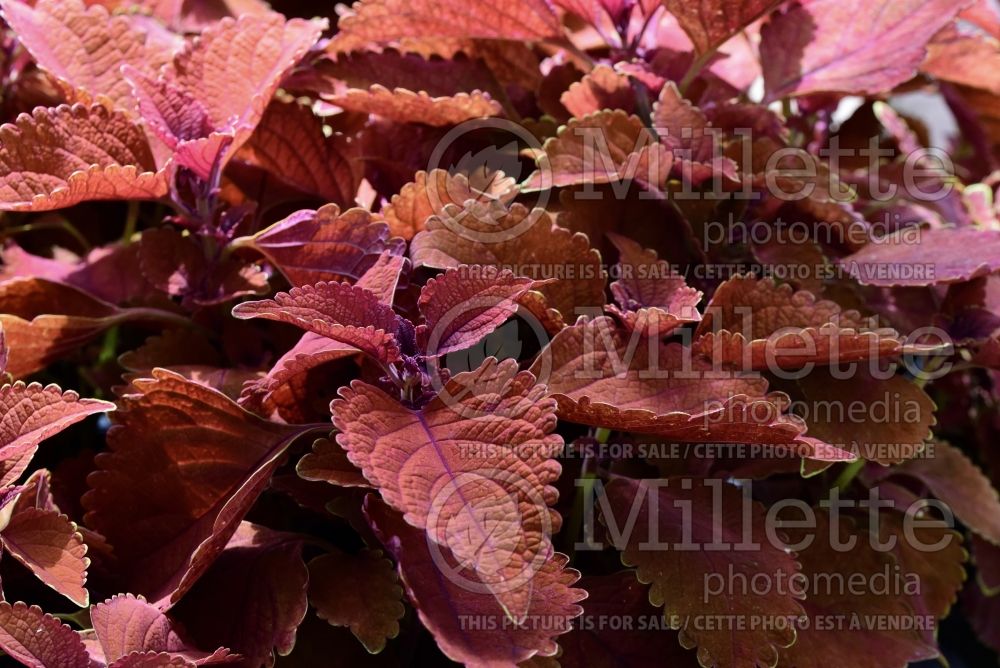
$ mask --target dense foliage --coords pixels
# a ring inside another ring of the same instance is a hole
[[[1000,6],[989,0],[363,0],[351,6],[252,0],[4,0],[0,145],[0,580],[0,646],[10,660],[36,668],[349,665],[821,667],[895,668],[941,656],[978,661],[1000,646],[1000,203]]]

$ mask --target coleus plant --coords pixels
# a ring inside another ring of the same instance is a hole
[[[1000,648],[1000,522],[997,371],[1000,367],[999,111],[1000,15],[992,0],[920,0],[364,0],[317,18],[314,4],[286,1],[0,0],[4,23],[0,144],[0,475],[0,649],[23,666],[377,665],[802,667],[839,665],[890,668],[943,657],[972,664]]]

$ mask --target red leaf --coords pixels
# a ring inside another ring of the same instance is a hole
[[[332,403],[338,442],[390,505],[401,511],[409,524],[427,532],[429,540],[450,550],[480,578],[514,620],[525,614],[529,602],[522,587],[526,569],[548,559],[552,548],[548,537],[559,525],[559,515],[549,507],[557,496],[554,483],[561,469],[553,457],[561,450],[562,438],[551,433],[555,426],[554,402],[544,399],[544,387],[535,384],[533,375],[518,371],[515,361],[488,359],[475,371],[458,374],[440,389],[437,396],[419,410],[407,408],[378,388],[356,381],[340,392],[342,398]]]
[[[115,410],[114,404],[93,399],[80,399],[76,392],[68,391],[64,393],[55,385],[43,386],[37,383],[26,385],[21,381],[14,384],[0,387],[0,412],[4,416],[0,420],[0,487],[9,485],[18,479],[27,467],[41,442],[93,414]]]
[[[584,76],[582,80],[574,83],[561,95],[560,100],[572,116],[578,117],[606,109],[620,109],[628,113],[635,112],[635,94],[627,76],[618,72],[608,65],[600,64]]]
[[[401,123],[421,123],[432,126],[456,125],[469,120],[502,115],[503,107],[486,93],[474,91],[446,96],[432,96],[422,90],[416,92],[400,87],[389,89],[380,84],[374,84],[367,89],[350,89],[330,98],[330,102],[346,110],[379,116]]]
[[[0,127],[0,210],[44,210],[64,208],[82,201],[112,199],[156,199],[168,193],[165,171],[158,169],[142,129],[120,111],[111,111],[99,104],[88,107],[79,104],[48,109],[36,108],[32,115],[23,114],[13,123]]]
[[[344,283],[321,282],[316,284],[293,288],[288,292],[278,293],[274,299],[238,304],[233,310],[233,315],[240,319],[263,318],[292,324],[325,337],[356,348],[382,362],[391,362],[399,359],[400,355],[396,334],[400,325],[400,319],[389,307],[381,303],[377,296],[364,289]]]
[[[927,455],[913,459],[887,472],[890,475],[900,475],[914,478],[927,486],[931,493],[946,504],[958,519],[976,533],[994,545],[1000,545],[1000,497],[986,476],[959,449],[942,442],[935,442]]]
[[[90,668],[91,664],[83,642],[77,633],[54,617],[44,613],[36,606],[29,607],[21,602],[11,604],[5,601],[0,603],[0,648],[16,661],[29,668]]]
[[[220,260],[209,259],[196,237],[182,235],[179,231],[168,227],[144,230],[140,244],[140,257],[142,274],[155,286],[170,295],[183,297],[186,302],[198,305],[212,305],[229,301],[237,297],[263,293],[267,287],[267,275],[257,267],[233,257]]]
[[[669,263],[658,259],[656,252],[643,247],[631,239],[610,232],[605,236],[613,242],[620,254],[619,265],[621,278],[611,284],[611,291],[621,309],[612,306],[607,309],[621,320],[630,331],[639,331],[648,337],[665,336],[680,325],[701,320],[701,315],[696,308],[703,294],[699,291],[687,286],[682,276],[674,272]]]
[[[237,658],[224,649],[220,649],[210,654],[193,649],[183,640],[173,622],[154,606],[141,597],[129,595],[116,596],[91,608],[90,618],[102,652],[105,663],[114,665],[121,659],[139,654],[155,655],[174,661],[181,661],[185,665],[210,665],[229,662]]]
[[[286,277],[293,286],[310,285],[323,281],[357,280],[376,262],[380,254],[387,250],[394,255],[401,255],[406,249],[402,239],[391,238],[388,226],[365,209],[353,208],[342,212],[336,204],[328,204],[317,210],[301,210],[250,237],[236,240],[232,244],[249,246],[266,256]]]
[[[76,89],[80,89],[92,98],[107,97],[119,110],[134,112],[135,102],[129,84],[120,74],[119,67],[125,63],[151,74],[168,62],[172,54],[161,42],[149,39],[127,16],[113,16],[103,7],[89,6],[80,0],[37,0],[32,7],[18,0],[4,0],[2,4],[4,18],[16,33],[18,39],[41,67]]]
[[[376,295],[380,302],[388,306],[392,306],[397,288],[402,275],[409,270],[410,265],[409,260],[400,255],[396,255],[390,250],[384,250],[374,264],[366,270],[364,274],[359,278],[355,285]]]
[[[416,267],[449,268],[463,264],[476,265],[494,265],[501,269],[514,268],[515,275],[538,280],[552,279],[553,267],[565,267],[565,273],[537,289],[545,298],[545,305],[559,312],[547,315],[542,307],[529,309],[540,321],[553,320],[562,325],[562,318],[572,318],[585,308],[598,308],[604,304],[604,288],[606,280],[599,252],[592,248],[586,235],[571,232],[555,224],[544,209],[531,209],[516,203],[506,212],[476,207],[461,209],[452,205],[445,206],[444,213],[427,221],[426,229],[414,238],[410,247],[410,255]]]
[[[443,214],[447,203],[462,206],[470,199],[483,206],[495,210],[510,203],[517,192],[513,180],[497,173],[485,184],[473,184],[463,173],[452,174],[442,169],[435,169],[430,172],[420,171],[415,174],[413,182],[406,184],[384,209],[383,213],[393,234],[408,240],[423,229],[431,216]]]
[[[921,64],[921,70],[939,79],[990,91],[996,95],[1000,95],[1000,37],[960,33],[953,24],[941,30],[932,40],[929,45],[927,59]]]
[[[295,646],[296,630],[305,618],[308,608],[307,596],[308,570],[302,559],[302,537],[243,522],[215,563],[173,612],[194,639],[204,646],[224,645],[240,653],[247,666],[273,666],[276,654],[286,657]]]
[[[328,138],[324,136],[322,119],[305,106],[297,103],[287,103],[275,100],[268,107],[254,133],[236,157],[265,170],[272,176],[306,194],[345,206],[353,202],[360,178],[346,153],[346,144],[335,136]]]
[[[318,616],[335,626],[348,626],[369,652],[377,653],[383,650],[388,639],[395,638],[399,631],[399,621],[406,611],[402,603],[403,593],[391,561],[382,557],[382,552],[365,550],[356,554],[333,552],[318,557],[309,563],[309,602],[316,610]]]
[[[439,277],[430,279],[421,291],[418,306],[426,321],[416,331],[418,345],[429,355],[444,355],[452,351],[470,347],[492,332],[516,312],[518,299],[535,287],[536,282],[525,278],[517,278],[509,271],[500,271],[496,267],[460,265],[447,271]]]
[[[696,53],[701,54],[709,53],[748,26],[773,8],[781,4],[781,0],[697,0],[693,1],[677,0],[664,0],[664,5],[676,18],[694,45]]]
[[[433,551],[423,533],[406,523],[403,518],[371,495],[365,500],[365,512],[382,542],[396,559],[401,579],[422,623],[431,631],[446,656],[471,668],[512,667],[533,657],[554,656],[558,650],[555,637],[569,631],[573,620],[583,612],[577,602],[586,597],[586,592],[571,587],[579,578],[579,573],[565,567],[568,559],[557,552],[536,568],[530,581],[522,586],[527,597],[526,613],[528,622],[522,625],[514,624],[488,590],[489,585],[467,572],[459,572],[450,556]]]
[[[362,0],[354,3],[350,12],[342,16],[338,24],[338,31],[328,48],[335,53],[355,50],[408,38],[430,39],[439,38],[468,38],[536,41],[561,37],[563,32],[557,16],[545,0],[513,0],[502,6],[489,3],[475,4],[449,4],[434,0]]]
[[[767,102],[787,96],[823,92],[865,93],[874,94],[889,90],[911,78],[925,56],[927,43],[936,32],[952,21],[968,1],[930,0],[805,0],[772,17],[762,30],[761,57],[763,64]]]
[[[674,82],[667,82],[654,105],[651,121],[662,143],[674,153],[674,157],[701,163],[709,163],[716,155],[716,151],[721,152],[721,139],[714,139],[713,131],[705,113],[683,98]]]
[[[738,276],[722,284],[715,292],[695,335],[694,351],[712,360],[744,370],[802,369],[810,364],[846,363],[899,354],[903,348],[897,332],[886,328],[878,329],[868,326],[857,311],[844,311],[833,301],[819,300],[807,291],[795,292],[789,283],[779,285],[770,279],[757,279],[751,276]]]
[[[798,389],[803,393],[808,412],[805,416],[809,435],[835,447],[851,452],[861,458],[884,465],[896,464],[918,456],[936,423],[934,402],[922,388],[901,375],[877,380],[864,368],[859,368],[847,378],[838,378],[822,369],[817,369],[797,380]],[[859,414],[856,407],[867,407]]]
[[[676,633],[665,628],[663,622],[653,623],[661,614],[650,604],[646,586],[637,581],[634,571],[625,570],[609,575],[586,576],[578,583],[589,595],[583,603],[584,614],[580,624],[575,625],[572,631],[560,639],[559,643],[563,651],[559,658],[562,665],[595,668],[638,668],[655,665],[667,665],[673,668],[700,668],[696,655],[680,646]]]
[[[308,421],[303,404],[306,400],[302,392],[309,392],[308,383],[310,371],[322,365],[357,356],[361,353],[359,349],[308,331],[293,348],[280,358],[265,376],[244,386],[240,394],[239,403],[243,408],[263,416],[272,417],[276,414],[288,423],[299,423]]]
[[[681,441],[724,443],[768,443],[799,446],[802,456],[835,460],[852,459],[850,455],[804,436],[805,425],[797,416],[783,414],[789,399],[780,393],[767,395],[767,381],[759,377],[712,373],[710,365],[695,359],[679,344],[661,344],[655,338],[637,341],[634,348],[610,318],[603,317],[566,328],[557,334],[535,362],[531,369],[548,387],[558,404],[560,419],[587,425],[656,435]]]
[[[665,185],[674,162],[674,156],[637,117],[620,110],[606,110],[593,113],[581,118],[574,118],[561,128],[557,136],[546,140],[541,153],[534,157],[539,168],[521,186],[526,192],[583,184],[621,184],[634,180],[655,192]]]
[[[1000,231],[966,228],[921,229],[917,243],[911,235],[902,233],[870,243],[856,253],[840,260],[851,276],[863,284],[879,286],[920,286],[962,282],[990,274],[1000,268],[1000,257],[994,254],[1000,250]],[[976,253],[970,253],[969,248],[976,248]]]
[[[114,547],[122,573],[134,591],[148,596],[152,603],[163,610],[175,603],[219,554],[249,508],[263,490],[290,443],[309,428],[269,423],[247,412],[220,393],[187,380],[173,372],[157,368],[150,378],[135,380],[130,387],[137,392],[121,397],[118,423],[108,433],[109,452],[96,457],[97,470],[90,477],[91,490],[83,497],[87,525],[102,533]]]
[[[813,511],[816,520],[812,529],[784,527],[790,545],[803,546],[802,540],[813,539],[797,551],[807,586],[807,596],[802,606],[809,621],[805,628],[798,628],[798,642],[781,652],[781,668],[818,668],[834,665],[849,665],[861,668],[881,668],[885,666],[903,666],[909,663],[933,658],[938,655],[936,648],[922,639],[920,632],[912,628],[892,629],[902,618],[912,619],[914,613],[901,590],[878,595],[867,586],[859,593],[855,588],[826,585],[822,583],[852,577],[871,584],[873,578],[893,567],[894,560],[891,554],[874,549],[866,532],[856,530],[851,519],[841,516],[833,523],[825,510]],[[858,623],[841,631],[817,628],[818,619],[828,620],[831,625]],[[856,542],[853,547],[844,547],[852,537]]]
[[[54,511],[26,508],[15,514],[0,536],[4,548],[43,582],[81,607],[88,605],[89,595],[85,587],[90,560],[85,556],[87,548],[75,524],[64,515]]]
[[[737,488],[718,479],[714,485],[705,480],[671,479],[651,487],[649,482],[617,477],[606,487],[616,531],[620,531],[635,511],[635,520],[620,541],[623,564],[637,566],[636,576],[640,582],[652,582],[648,598],[653,605],[664,608],[664,617],[672,628],[680,628],[680,642],[685,647],[697,646],[700,665],[721,668],[752,668],[757,665],[774,665],[781,650],[795,642],[795,630],[789,626],[754,624],[753,619],[791,619],[802,613],[799,601],[790,593],[775,586],[763,594],[740,591],[734,584],[713,595],[708,585],[713,577],[732,578],[732,572],[755,578],[762,573],[772,583],[795,574],[799,568],[793,556],[765,538],[765,509],[742,494]],[[706,621],[720,615],[733,622],[716,628]],[[742,541],[759,544],[759,549],[741,550],[733,547]],[[716,549],[719,544],[727,544],[729,549]]]
[[[250,138],[282,80],[316,42],[326,22],[297,19],[286,20],[279,13],[265,15],[246,14],[235,20],[227,18],[209,27],[170,62],[155,81],[133,70],[127,71],[140,104],[140,112],[163,142],[174,151],[174,160],[207,180],[214,169],[219,168]]]

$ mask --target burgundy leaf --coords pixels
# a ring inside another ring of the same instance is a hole
[[[235,246],[245,245],[253,248],[267,257],[286,277],[293,286],[310,285],[323,281],[357,280],[376,262],[380,254],[387,250],[394,255],[403,255],[404,245],[401,239],[391,238],[388,226],[366,210],[354,208],[342,212],[336,204],[328,204],[316,211],[308,210],[299,211],[248,238],[234,241]]]
[[[338,32],[329,47],[332,52],[345,52],[408,38],[464,38],[526,40],[533,41],[558,38],[563,33],[557,16],[545,0],[513,0],[502,7],[488,3],[472,5],[426,0],[359,0],[338,22]]]
[[[313,443],[312,452],[304,456],[299,462],[296,468],[298,475],[305,480],[316,481],[321,481],[340,486],[353,487],[371,487],[358,468],[352,464],[343,448],[335,442],[329,439],[319,439]]]
[[[921,286],[962,282],[990,274],[1000,268],[1000,262],[994,254],[1000,249],[1000,231],[970,228],[950,228],[921,230],[917,243],[911,235],[899,234],[872,242],[857,252],[840,261],[849,274],[863,284],[878,286]],[[969,248],[976,248],[976,253],[970,253]]]
[[[210,665],[230,662],[238,657],[221,648],[211,654],[192,649],[182,638],[174,624],[169,618],[143,598],[130,595],[120,595],[91,607],[90,616],[105,662],[112,665],[122,659],[140,654],[166,655],[171,661],[182,661],[187,665]]]
[[[645,249],[635,241],[614,233],[607,233],[608,237],[619,251],[619,272],[622,277],[611,284],[611,291],[620,308],[609,307],[609,311],[622,320],[630,331],[639,331],[648,336],[664,336],[682,324],[700,321],[701,315],[696,308],[702,297],[701,292],[686,285],[683,277],[677,274],[666,261],[659,260],[655,251]]]
[[[114,404],[93,399],[81,399],[77,393],[72,391],[64,392],[56,385],[43,386],[37,383],[26,385],[21,381],[14,384],[0,387],[0,406],[3,416],[0,420],[0,466],[2,471],[0,486],[10,485],[20,477],[27,467],[41,442],[91,415],[115,410]]]
[[[6,654],[28,668],[90,668],[91,664],[83,642],[77,633],[54,617],[44,613],[36,606],[29,606],[21,602],[11,604],[5,601],[0,603],[0,646]]]
[[[120,110],[134,112],[135,103],[129,83],[120,75],[119,66],[127,64],[153,74],[173,56],[165,45],[147,37],[127,16],[110,16],[106,9],[80,0],[38,0],[33,7],[19,0],[6,0],[1,4],[6,22],[16,31],[18,39],[29,51],[38,64],[63,81],[93,98],[106,97]]]
[[[664,616],[671,628],[679,628],[682,646],[698,648],[698,663],[719,668],[752,668],[757,665],[774,665],[782,649],[795,642],[795,630],[789,626],[752,624],[756,617],[795,618],[803,611],[792,592],[774,587],[762,594],[739,591],[735,584],[714,595],[706,585],[714,577],[732,577],[733,572],[752,577],[764,572],[772,581],[789,577],[799,570],[794,557],[765,538],[765,510],[727,482],[689,479],[669,479],[653,483],[617,477],[606,487],[610,508],[605,509],[605,522],[619,533],[635,512],[635,521],[618,541],[624,564],[637,567],[636,576],[640,582],[651,582],[649,600],[653,605],[664,608]],[[704,623],[715,615],[728,615],[734,624],[720,628]],[[734,544],[747,539],[761,547],[751,550],[734,549]],[[728,549],[718,549],[719,544],[729,545]],[[684,512],[695,514],[684,518]]]
[[[89,595],[85,587],[90,560],[86,556],[87,548],[75,524],[57,511],[28,508],[15,513],[0,535],[4,549],[30,570],[43,582],[79,606],[84,607],[88,604]]]
[[[233,315],[239,319],[262,318],[293,324],[314,333],[356,348],[382,362],[391,362],[400,358],[399,345],[396,336],[401,320],[389,307],[379,301],[377,296],[364,289],[344,283],[321,282],[316,284],[293,288],[287,293],[278,293],[274,299],[240,304],[233,308]]]
[[[953,2],[948,0],[805,0],[772,17],[762,30],[761,57],[763,64],[767,100],[819,92],[878,93],[889,90],[911,78],[925,57],[927,44],[937,31],[947,25],[968,2]]]
[[[692,1],[676,0],[664,0],[664,5],[676,18],[694,45],[696,53],[701,54],[709,53],[721,45],[769,11],[781,4],[781,0],[696,0]]]
[[[533,280],[515,277],[510,271],[501,271],[495,267],[460,265],[429,281],[421,291],[418,306],[426,321],[416,331],[418,345],[429,355],[441,355],[473,345],[493,331],[516,312],[518,299],[538,284]]]
[[[417,411],[405,406],[376,387],[355,380],[332,405],[338,442],[390,505],[402,512],[408,524],[427,532],[428,539],[449,550],[473,571],[514,620],[526,615],[529,599],[522,586],[526,568],[548,559],[552,549],[548,535],[560,525],[557,513],[548,506],[557,498],[553,484],[561,469],[553,457],[562,447],[562,438],[551,433],[555,426],[554,402],[544,398],[545,391],[528,372],[518,372],[513,360],[499,362],[489,357],[478,370],[454,375],[430,402]]]
[[[287,103],[276,100],[269,105],[254,133],[236,157],[265,170],[271,175],[304,193],[345,206],[354,200],[359,178],[347,154],[345,143],[335,136],[328,138],[324,136],[322,120],[307,107],[296,103]]]
[[[269,666],[274,665],[275,655],[287,656],[295,646],[296,630],[303,621],[308,609],[307,596],[308,570],[302,559],[302,536],[275,531],[243,521],[216,561],[175,610],[176,617],[183,622],[193,638],[203,646],[225,645],[240,653],[246,665]]]
[[[290,443],[309,428],[269,423],[241,409],[228,397],[160,368],[149,378],[132,381],[134,392],[122,397],[120,419],[107,436],[110,452],[97,456],[97,470],[88,478],[92,488],[84,497],[87,524],[103,534],[114,547],[131,590],[145,595],[161,610],[172,606],[216,558],[277,467]],[[185,443],[184,449],[175,448],[177,442]]]
[[[111,111],[98,103],[89,107],[77,104],[48,109],[36,108],[32,115],[23,114],[13,123],[0,127],[0,210],[44,210],[64,208],[82,201],[113,199],[156,199],[168,193],[165,171],[158,168],[141,127],[135,124],[122,111]]]
[[[586,592],[571,587],[579,578],[579,572],[566,568],[567,558],[557,552],[535,568],[529,581],[522,586],[527,597],[526,615],[540,623],[513,624],[483,581],[466,572],[460,572],[452,558],[431,548],[423,532],[406,523],[400,515],[369,494],[365,503],[365,512],[382,542],[396,559],[401,579],[421,621],[431,631],[445,655],[472,668],[488,668],[516,665],[534,657],[551,657],[559,651],[555,638],[570,629],[572,620],[583,612],[577,603],[586,597]],[[482,627],[473,633],[466,626],[471,622]]]

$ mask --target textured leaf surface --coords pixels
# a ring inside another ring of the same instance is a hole
[[[0,535],[4,548],[43,582],[79,606],[84,607],[88,604],[89,596],[85,587],[90,560],[86,556],[87,548],[75,524],[57,511],[26,508],[14,514],[9,523]]]
[[[509,211],[498,216],[480,210],[447,206],[443,214],[428,221],[426,229],[415,237],[410,246],[410,255],[416,267],[449,268],[463,264],[494,265],[500,268],[513,268],[516,275],[538,280],[557,279],[537,289],[545,298],[548,307],[557,310],[562,319],[573,320],[586,307],[600,307],[604,302],[605,277],[598,252],[590,247],[589,241],[585,235],[571,232],[553,223],[549,214],[540,209],[530,210],[519,204],[514,204]],[[550,267],[565,266],[565,275],[550,276]]]
[[[993,230],[982,230],[969,227],[922,230],[917,244],[901,235],[890,237],[868,245],[840,261],[845,269],[862,284],[878,286],[922,286],[966,281],[992,273],[1000,268],[1000,261],[997,254],[1000,249],[1000,232]],[[976,253],[970,253],[969,248],[976,248]]]
[[[207,665],[230,662],[235,657],[223,648],[211,654],[195,650],[185,643],[173,622],[157,608],[142,598],[129,595],[119,595],[92,607],[90,611],[91,621],[105,660],[109,665],[121,660],[137,661],[142,654],[142,660],[153,660],[178,662],[188,664]]]
[[[338,31],[329,48],[334,52],[358,50],[363,47],[409,38],[466,38],[524,40],[540,40],[562,36],[562,30],[557,16],[545,0],[515,0],[502,6],[485,3],[472,5],[462,4],[449,5],[429,0],[362,0],[353,4],[350,12],[343,16],[338,24]]]
[[[421,291],[418,306],[426,321],[416,331],[418,344],[430,355],[441,355],[473,345],[493,331],[516,312],[518,299],[534,287],[534,281],[516,277],[509,271],[500,271],[496,267],[460,265],[429,281]]]
[[[87,524],[103,534],[114,547],[133,591],[145,595],[160,609],[173,605],[218,555],[268,481],[289,443],[304,430],[300,427],[268,423],[247,412],[220,393],[162,369],[153,371],[152,378],[134,380],[131,386],[137,392],[122,397],[120,419],[108,435],[109,452],[98,456],[98,469],[89,479],[92,489],[84,496]]]
[[[167,181],[163,172],[159,171],[142,129],[120,111],[110,111],[101,105],[85,106],[78,104],[47,109],[38,107],[31,115],[23,114],[13,123],[0,127],[0,210],[44,210],[64,208],[82,201],[112,199],[155,199],[167,194]]]
[[[405,185],[391,200],[383,212],[393,234],[409,240],[424,228],[428,219],[434,215],[441,215],[448,204],[462,206],[471,199],[496,211],[499,205],[506,205],[516,193],[512,179],[496,174],[484,185],[475,184],[464,174],[452,174],[442,169],[436,169],[429,172],[421,171],[416,173],[412,182]]]
[[[399,632],[399,621],[405,612],[402,602],[403,591],[392,563],[377,551],[366,550],[356,554],[333,552],[320,556],[309,563],[309,600],[319,616],[334,626],[349,626],[352,632],[365,646],[369,652],[378,653],[384,648],[387,640],[395,637]]]
[[[611,291],[620,308],[609,307],[610,311],[622,320],[628,329],[641,332],[648,336],[664,336],[680,325],[700,321],[701,315],[696,308],[702,297],[701,292],[686,285],[684,278],[675,272],[668,263],[659,259],[656,253],[625,237],[609,232],[608,237],[619,251],[619,265],[621,278],[610,284]]]
[[[621,109],[630,113],[635,109],[635,94],[627,76],[618,72],[608,65],[601,64],[585,75],[581,81],[575,82],[561,95],[560,100],[572,116],[578,117],[607,109]]]
[[[837,303],[827,300],[819,300],[809,291],[795,291],[788,283],[779,285],[772,280],[739,276],[719,285],[697,330],[694,350],[710,359],[746,370],[800,369],[809,364],[830,364],[838,361],[843,363],[897,354],[903,349],[898,333],[891,329],[870,327],[857,311],[844,312]]]
[[[711,373],[711,366],[693,359],[679,344],[660,344],[653,339],[630,345],[629,338],[608,318],[604,317],[562,329],[536,360],[531,370],[543,380],[558,403],[560,419],[587,425],[658,435],[686,442],[801,444],[806,455],[827,459],[851,458],[837,449],[812,449],[818,444],[802,439],[806,425],[796,416],[783,414],[788,397],[767,394],[767,381],[759,377]]]
[[[912,77],[926,55],[926,46],[935,33],[949,23],[967,2],[953,2],[949,0],[856,0],[845,2],[838,0],[807,0],[776,15],[762,29],[761,57],[763,64],[767,99],[773,100],[786,96],[820,92],[877,93],[888,90]]]
[[[164,44],[149,39],[125,16],[110,16],[105,8],[78,0],[40,0],[32,7],[18,0],[6,0],[2,4],[4,18],[17,34],[19,40],[41,66],[73,87],[84,91],[92,97],[105,96],[120,109],[133,113],[135,103],[129,83],[119,74],[120,65],[127,64],[152,74],[169,61],[171,54]]]
[[[379,389],[356,380],[332,406],[338,442],[390,505],[403,513],[408,524],[427,532],[428,539],[449,550],[480,577],[515,620],[526,613],[529,601],[521,585],[530,568],[550,556],[549,532],[560,524],[558,515],[548,506],[556,500],[553,484],[561,469],[553,458],[562,446],[562,438],[551,433],[555,426],[554,402],[544,399],[545,387],[535,384],[532,374],[517,371],[512,359],[501,363],[490,357],[475,371],[458,374],[440,389],[437,396],[419,410],[409,409]]]
[[[0,388],[0,465],[2,472],[0,486],[10,485],[17,480],[26,468],[41,442],[93,414],[114,410],[114,404],[93,399],[81,399],[77,393],[72,391],[64,392],[55,385],[43,386],[37,382],[26,386],[22,381]]]
[[[268,107],[250,139],[237,157],[265,170],[270,174],[300,191],[343,206],[351,204],[357,191],[358,179],[344,143],[336,137],[324,137],[322,120],[307,107],[299,104],[274,101]]]
[[[396,560],[401,579],[421,621],[432,633],[446,656],[473,668],[488,668],[516,665],[533,657],[548,657],[557,654],[556,637],[569,630],[573,619],[582,613],[577,602],[586,597],[585,591],[571,587],[580,577],[576,571],[566,568],[567,557],[557,553],[538,566],[526,588],[528,597],[527,616],[540,622],[513,625],[493,595],[482,589],[485,583],[466,573],[460,574],[450,557],[432,552],[423,533],[406,523],[400,515],[370,495],[365,501],[365,512],[380,539]],[[463,619],[482,619],[485,628],[473,634],[463,627]]]
[[[788,578],[798,571],[794,557],[765,539],[765,512],[755,503],[746,518],[743,505],[749,503],[735,487],[720,481],[717,490],[703,480],[669,480],[665,486],[651,487],[648,482],[616,477],[606,488],[616,527],[622,528],[636,503],[638,507],[634,529],[625,535],[622,558],[625,565],[636,566],[638,581],[651,583],[649,599],[653,605],[664,608],[664,615],[671,627],[680,628],[681,643],[688,647],[697,646],[699,662],[706,667],[733,668],[774,665],[781,650],[796,641],[794,628],[750,624],[753,619],[793,618],[802,613],[799,601],[787,591],[770,589],[762,595],[729,589],[717,595],[706,594],[705,585],[715,573],[728,578],[730,573],[742,573],[748,578],[762,572],[772,579]],[[703,621],[715,615],[727,615],[738,622],[716,630]],[[762,547],[751,551],[733,549],[747,534]],[[689,549],[662,550],[662,544],[685,544]],[[682,520],[682,506],[695,514],[693,519]],[[727,543],[729,549],[707,547]],[[721,496],[721,506],[712,500]]]
[[[264,255],[276,265],[294,286],[318,283],[324,281],[358,279],[375,263],[381,253],[387,250],[399,256],[404,250],[402,239],[390,238],[389,227],[364,209],[354,208],[342,212],[336,204],[329,204],[317,210],[299,211],[258,233],[249,239],[249,244]]]
[[[390,362],[399,358],[399,345],[395,337],[401,321],[391,308],[381,303],[376,295],[364,289],[344,283],[323,282],[295,288],[286,293],[278,293],[274,299],[240,304],[233,309],[233,315],[243,320],[258,317],[293,324],[314,333],[356,348],[378,360]]]
[[[670,151],[660,143],[638,117],[619,110],[607,110],[593,113],[584,117],[571,119],[569,123],[561,128],[557,136],[546,141],[540,155],[536,156],[537,169],[522,186],[524,190],[531,191],[582,184],[620,183],[635,180],[655,190],[665,183],[674,160]]]
[[[293,19],[287,21],[278,13],[262,15],[246,14],[235,20],[226,18],[207,28],[161,72],[157,80],[134,76],[142,117],[150,119],[161,140],[175,150],[175,159],[206,180],[218,163],[223,163],[250,138],[282,80],[316,42],[325,26],[324,22]]]
[[[376,115],[398,122],[422,123],[433,126],[456,125],[465,121],[501,115],[503,110],[501,105],[487,94],[480,91],[443,96],[432,96],[424,91],[414,91],[403,88],[389,89],[380,84],[375,84],[367,89],[349,89],[329,100],[333,103],[346,110]]]
[[[838,665],[853,665],[869,668],[888,666],[904,666],[909,662],[935,658],[937,650],[924,641],[917,629],[897,630],[882,627],[887,621],[911,618],[914,613],[905,596],[895,590],[883,595],[819,584],[809,590],[802,606],[809,620],[808,628],[800,628],[798,642],[782,652],[779,667],[820,668],[834,662]],[[853,528],[851,520],[842,519],[834,525],[825,511],[818,511],[814,530],[785,527],[790,543],[797,543],[808,537],[814,538],[808,546],[797,551],[806,581],[818,583],[837,577],[860,576],[867,581],[893,562],[889,553],[874,550],[865,532]],[[820,618],[835,620],[857,620],[849,632],[844,633],[816,630],[815,621]],[[843,548],[853,536],[854,547]]]
[[[664,5],[676,18],[694,45],[697,53],[706,53],[721,45],[771,9],[781,4],[780,0],[697,0],[693,1],[677,0],[664,0]]]
[[[44,613],[36,606],[29,606],[20,602],[12,604],[0,601],[0,648],[23,665],[32,668],[87,668],[91,665],[83,642],[77,633],[54,617]]]

